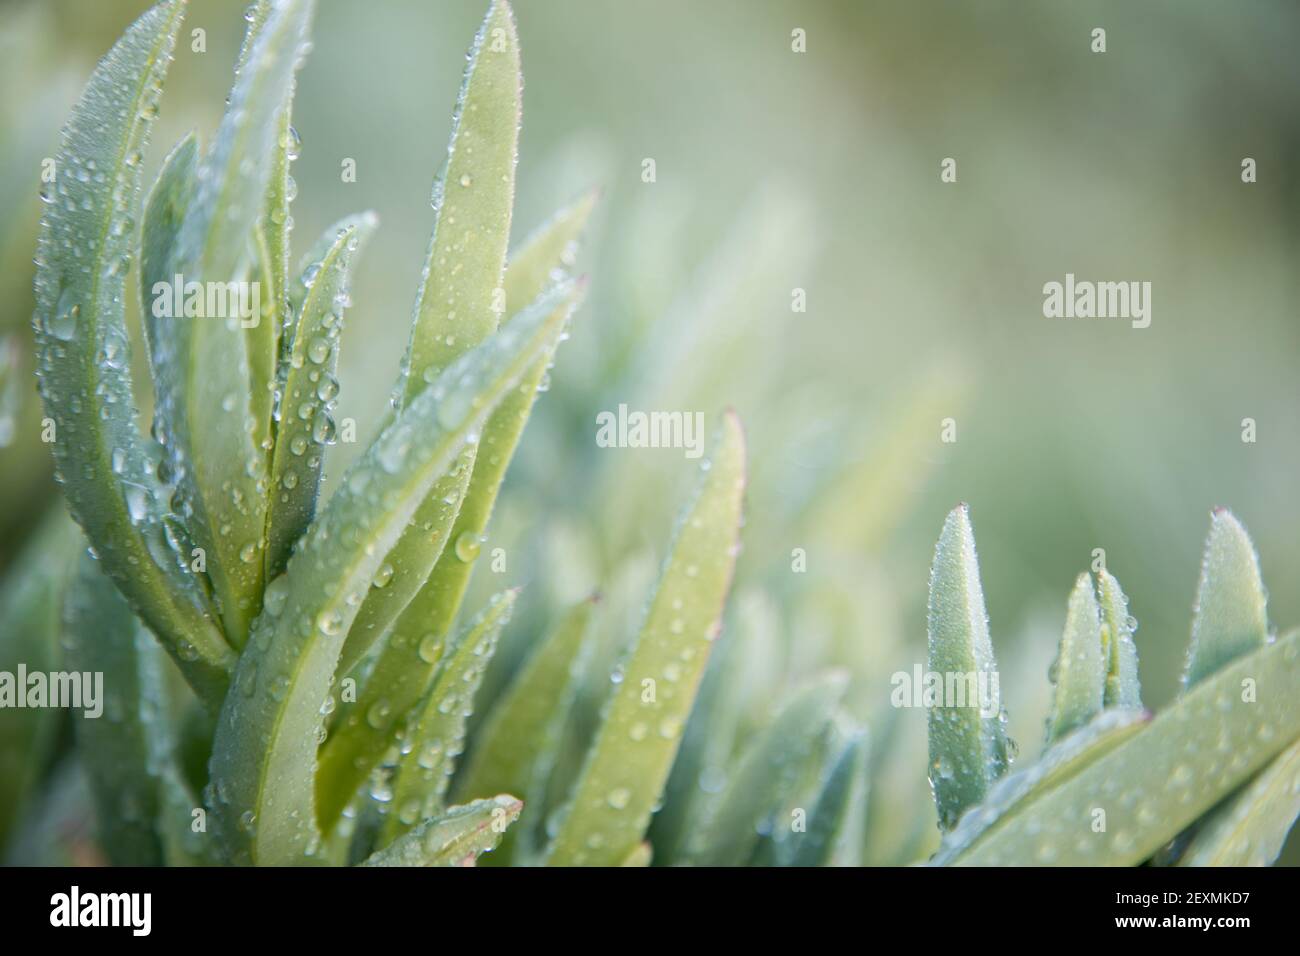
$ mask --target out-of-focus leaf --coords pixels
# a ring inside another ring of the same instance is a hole
[[[568,812],[548,852],[548,862],[554,865],[618,864],[641,842],[673,762],[720,621],[737,554],[746,468],[743,431],[737,415],[725,413],[713,458],[697,498],[685,515],[635,647],[623,670],[623,680],[614,693],[575,790]]]
[[[510,824],[517,820],[523,806],[522,801],[507,795],[501,795],[494,798],[474,801],[468,804],[451,808],[440,818],[427,821],[363,861],[363,866],[473,866],[480,855],[493,849],[499,842]]]
[[[1047,739],[1049,743],[1062,737],[1093,719],[1103,707],[1108,663],[1103,655],[1100,613],[1090,576],[1085,572],[1079,576],[1069,598],[1065,626],[1052,672],[1054,688],[1052,705],[1047,724]]]
[[[168,545],[161,526],[162,511],[152,455],[137,428],[123,303],[138,201],[141,156],[154,118],[183,10],[181,2],[161,2],[132,25],[95,70],[68,123],[56,161],[57,183],[49,192],[38,246],[35,321],[41,394],[57,433],[53,448],[56,467],[73,514],[100,555],[105,571],[173,654],[196,689],[214,707],[224,691],[235,657],[206,610],[205,600]]]
[[[1103,641],[1103,652],[1107,667],[1104,706],[1131,710],[1141,708],[1141,692],[1138,671],[1138,655],[1133,639],[1134,619],[1129,616],[1127,599],[1116,578],[1103,568],[1097,574]]]
[[[1006,814],[1016,810],[1028,799],[1064,782],[1143,728],[1150,719],[1143,711],[1112,709],[1099,715],[1091,721],[1051,743],[1038,760],[1012,771],[995,783],[982,803],[968,810],[953,829],[945,834],[939,850],[930,862],[935,865],[951,864],[976,840]]]
[[[869,744],[866,732],[861,730],[852,734],[839,751],[831,765],[816,803],[811,811],[806,832],[799,836],[791,862],[795,866],[818,866],[822,865],[857,866],[862,865],[862,853],[865,840],[866,804],[869,790],[868,779]]]
[[[264,578],[270,391],[273,381],[258,381],[275,346],[255,330],[265,321],[260,305],[261,287],[250,285],[259,259],[256,232],[270,178],[279,120],[292,92],[292,77],[303,53],[313,0],[287,0],[275,5],[260,27],[256,20],[249,26],[256,34],[234,83],[228,107],[211,147],[200,163],[189,206],[177,237],[175,262],[187,288],[197,281],[214,314],[169,316],[174,332],[157,337],[158,422],[165,428],[171,468],[180,492],[181,516],[190,535],[202,550],[228,640],[241,647],[259,607]],[[247,316],[241,307],[254,305],[254,289],[260,304]]]
[[[288,361],[281,393],[275,445],[272,453],[266,555],[268,580],[283,572],[293,545],[305,531],[315,513],[325,446],[335,437],[332,410],[339,388],[336,376],[340,337],[354,255],[368,238],[378,220],[371,212],[339,221],[326,232],[335,238],[323,256],[303,272],[307,291],[297,312],[297,325],[288,348]]]
[[[0,592],[0,671],[16,676],[20,665],[31,673],[57,670],[64,590],[75,563],[75,551],[82,537],[60,508],[52,509],[43,525],[17,559]],[[0,707],[0,851],[7,845],[9,835],[23,810],[30,805],[30,796],[41,772],[45,769],[58,724],[59,711],[52,708]],[[26,693],[25,686],[15,686],[16,693]]]
[[[517,594],[514,590],[497,595],[472,623],[458,646],[446,660],[429,692],[409,720],[405,733],[405,744],[393,784],[393,808],[380,835],[384,843],[407,831],[421,820],[437,817],[444,808],[444,797],[458,757],[463,750],[466,720],[473,710],[474,699],[485,671],[495,653],[500,633],[512,614]],[[382,698],[368,703],[372,706],[387,706],[387,702]]]
[[[562,735],[592,643],[587,637],[594,598],[581,602],[571,609],[533,653],[505,693],[498,699],[482,728],[476,732],[473,752],[455,786],[457,801],[494,792],[522,793],[526,806],[542,808],[548,779],[558,755]],[[495,863],[511,863],[515,844],[523,840],[522,855],[526,857],[538,849],[539,820],[532,820],[512,829],[491,859]]]
[[[928,672],[957,678],[970,697],[970,686],[994,688],[997,676],[975,547],[967,507],[962,504],[949,513],[936,548],[929,589],[928,628]],[[990,786],[1008,767],[1006,739],[995,700],[980,701],[978,692],[975,700],[945,700],[928,710],[930,774],[941,829],[950,830],[966,808],[982,801]]]
[[[82,688],[80,707],[74,711],[78,745],[95,800],[101,842],[113,864],[132,866],[161,865],[164,851],[155,824],[158,811],[158,792],[152,771],[150,741],[141,706],[141,678],[137,642],[139,625],[127,604],[89,555],[83,556],[75,585],[69,590],[65,618],[64,646],[66,667],[80,681],[84,675],[92,675],[92,686]]]
[[[358,700],[383,696],[389,705],[385,713],[364,715],[354,703],[340,707],[320,761],[320,822],[327,830],[392,742],[394,723],[415,706],[428,687],[430,676],[441,657],[456,607],[429,609],[418,599],[405,610],[367,676]],[[535,300],[532,306],[504,326],[498,336],[515,334],[516,327],[544,321],[550,326],[564,327],[582,289],[577,283],[565,281]],[[382,588],[370,587],[368,595],[403,586],[394,569],[398,551],[408,556],[416,554],[414,536],[406,529],[395,548],[385,553],[374,583],[385,582]],[[421,516],[428,517],[429,503],[447,482],[439,480],[413,515],[414,527],[427,534]],[[532,366],[513,383],[496,408],[503,407],[530,378]],[[466,455],[460,454],[450,466],[452,477],[465,484]],[[458,561],[472,561],[477,553],[477,542],[470,551],[468,542],[459,549]],[[359,612],[347,640],[354,641],[363,626]],[[459,507],[459,498],[439,504],[444,508]],[[347,673],[348,660],[340,660],[339,673]],[[557,338],[543,355],[551,355]],[[361,611],[373,602],[366,598]],[[484,429],[492,419],[490,415],[483,423]]]
[[[772,722],[750,742],[731,774],[723,795],[716,805],[713,818],[696,834],[689,849],[689,856],[693,863],[709,866],[739,866],[747,864],[759,840],[760,832],[769,828],[795,778],[826,728],[847,684],[847,674],[834,672],[809,684],[793,694]]]
[[[623,867],[636,868],[647,867],[651,864],[653,857],[653,846],[648,840],[637,845],[624,859],[619,865]]]
[[[1192,636],[1183,683],[1184,688],[1189,688],[1230,661],[1263,645],[1268,634],[1265,594],[1254,547],[1246,531],[1232,513],[1224,508],[1218,508],[1211,514],[1211,526],[1205,549],[1192,625]]]
[[[956,862],[971,865],[1042,864],[1065,865],[1131,865],[1142,861],[1234,790],[1300,735],[1300,698],[1294,691],[1300,679],[1300,631],[1292,631],[1277,641],[1236,659],[1194,686],[1141,730],[1065,781],[1003,816]]]
[[[1203,820],[1197,833],[1179,860],[1179,866],[1268,866],[1275,862],[1300,812],[1300,740],[1277,757],[1239,792]]]
[[[305,861],[319,850],[315,793],[317,745],[324,736],[323,715],[344,638],[365,592],[370,588],[387,554],[438,477],[446,472],[471,436],[479,433],[488,415],[560,336],[569,313],[557,307],[572,291],[563,287],[455,363],[400,413],[347,472],[300,542],[285,574],[268,585],[264,612],[239,663],[236,682],[220,713],[212,760],[214,819],[236,862],[285,863]]]

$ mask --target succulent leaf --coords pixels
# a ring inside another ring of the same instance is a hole
[[[999,713],[991,711],[996,700],[978,700],[980,687],[996,688],[997,670],[990,639],[976,551],[967,508],[963,503],[948,515],[936,548],[930,581],[928,619],[928,671],[944,677],[945,689],[951,675],[962,699],[945,700],[928,710],[931,781],[942,830],[951,830],[966,807],[979,803],[1008,766],[1007,743]]]
[[[168,543],[162,527],[163,490],[154,477],[154,456],[136,426],[124,305],[127,265],[131,260],[142,154],[153,121],[185,5],[166,1],[150,9],[131,26],[94,71],[65,129],[55,165],[60,172],[42,225],[37,258],[35,331],[38,350],[40,388],[46,411],[55,424],[54,460],[73,514],[101,558],[106,572],[179,662],[188,679],[211,706],[216,707],[225,689],[235,656],[207,611],[205,598]]]
[[[1054,668],[1054,695],[1047,727],[1047,742],[1056,740],[1093,719],[1103,708],[1108,663],[1103,656],[1103,642],[1099,609],[1090,575],[1080,574],[1069,598],[1066,621]]]
[[[465,805],[451,808],[440,818],[427,821],[369,857],[360,865],[367,866],[473,866],[480,855],[493,849],[499,842],[510,824],[517,820],[523,806],[522,802],[507,794],[488,799],[478,800]]]
[[[302,539],[284,575],[267,586],[266,608],[239,663],[235,687],[221,710],[212,759],[214,818],[236,862],[284,863],[305,862],[321,849],[315,802],[317,743],[324,736],[323,715],[344,638],[361,598],[371,586],[386,556],[439,476],[443,475],[499,402],[561,334],[568,312],[556,306],[571,290],[563,288],[458,361],[406,407],[347,472]]]
[[[1061,865],[1133,865],[1145,859],[1244,782],[1300,735],[1300,699],[1293,691],[1300,679],[1300,631],[1293,631],[1276,641],[1231,662],[1194,686],[1141,730],[1062,783],[999,819],[957,862],[965,865],[1044,864]]]
[[[410,717],[404,732],[407,744],[397,766],[392,786],[395,811],[389,813],[381,835],[381,843],[404,833],[421,820],[438,816],[444,808],[444,798],[459,755],[463,752],[466,722],[474,707],[474,700],[486,669],[494,656],[500,634],[513,612],[517,591],[511,590],[495,596],[471,624],[455,649],[445,661],[425,698]]]
[[[1189,688],[1237,657],[1263,645],[1268,637],[1266,599],[1254,547],[1245,529],[1227,509],[1218,508],[1212,513],[1210,531],[1206,543],[1192,625],[1192,635],[1183,682],[1184,688]]]
[[[341,220],[328,230],[335,238],[321,258],[308,267],[309,286],[297,312],[296,326],[289,346],[270,472],[266,560],[268,581],[283,572],[293,546],[307,528],[316,509],[325,445],[334,440],[332,410],[338,392],[337,367],[344,309],[355,255],[373,231],[378,219],[369,213]]]

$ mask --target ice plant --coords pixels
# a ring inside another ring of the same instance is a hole
[[[1256,552],[1244,528],[1226,508],[1212,513],[1192,625],[1192,639],[1180,699],[1153,717],[1141,707],[1134,625],[1116,578],[1103,568],[1080,576],[1069,599],[1064,632],[1052,674],[1054,693],[1044,753],[1026,766],[1008,768],[998,714],[984,719],[969,702],[939,701],[930,711],[931,780],[944,838],[933,863],[964,865],[1134,865],[1142,862],[1268,864],[1275,860],[1300,809],[1297,751],[1300,736],[1300,630],[1274,638],[1269,631]],[[950,514],[936,550],[931,586],[930,667],[936,673],[954,661],[964,666],[994,668],[970,521],[964,504]]]
[[[553,738],[535,737],[523,751],[508,749],[520,727],[554,729],[567,698],[547,698],[555,713],[498,713],[453,808],[447,790],[482,675],[516,597],[502,592],[458,633],[455,624],[493,503],[534,401],[585,285],[565,274],[593,197],[563,210],[508,257],[521,98],[520,49],[511,8],[494,2],[472,46],[443,171],[434,188],[435,224],[392,410],[375,440],[318,503],[323,454],[334,439],[335,372],[351,271],[376,218],[364,213],[333,225],[295,268],[290,253],[292,163],[300,146],[290,118],[295,73],[306,51],[312,0],[264,0],[253,5],[227,110],[209,147],[190,133],[170,153],[142,208],[139,172],[185,4],[169,0],[144,13],[100,63],[65,129],[39,240],[35,323],[41,396],[56,429],[56,475],[90,546],[65,612],[68,661],[105,673],[120,720],[78,727],[105,830],[103,844],[113,862],[461,864],[496,845],[523,807],[506,789],[532,795]],[[628,667],[683,672],[648,704],[620,695],[575,792],[575,809],[551,848],[532,848],[556,862],[580,862],[579,846],[604,845],[603,858],[635,855],[666,777],[719,621],[737,548],[745,458],[738,420],[729,413]],[[139,432],[128,344],[127,277],[138,274],[154,406],[151,438]],[[585,635],[576,623],[539,649],[531,680],[562,683]],[[654,735],[639,748],[621,737],[635,720],[653,722]],[[186,682],[169,681],[164,648]],[[248,287],[256,310],[235,308]],[[597,795],[606,813],[587,812]]]

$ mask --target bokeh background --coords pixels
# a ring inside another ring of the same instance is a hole
[[[1025,757],[1040,750],[1053,658],[1070,585],[1100,546],[1132,601],[1145,703],[1159,708],[1176,694],[1210,507],[1229,505],[1255,536],[1276,627],[1300,624],[1300,529],[1295,504],[1300,450],[1300,118],[1299,8],[1288,2],[1017,3],[517,0],[525,85],[515,239],[589,187],[605,190],[581,257],[592,288],[535,413],[483,551],[507,549],[508,573],[479,571],[469,609],[507,583],[529,585],[485,693],[499,686],[556,609],[599,588],[602,644],[582,702],[594,715],[623,642],[630,638],[697,466],[678,451],[597,449],[595,415],[627,401],[633,408],[742,413],[753,457],[747,529],[727,626],[745,671],[746,715],[757,725],[781,691],[830,666],[850,669],[849,715],[872,727],[871,861],[920,859],[937,839],[925,776],[924,713],[888,708],[889,675],[924,659],[926,586],[933,545],[947,510],[970,502],[1010,729]],[[341,215],[373,208],[382,222],[360,265],[343,345],[339,417],[357,419],[362,444],[332,449],[334,477],[372,434],[397,373],[433,215],[428,198],[482,0],[322,0],[295,105],[298,251]],[[11,566],[54,498],[30,368],[31,267],[40,163],[96,60],[147,4],[144,0],[7,0],[0,8],[0,573]],[[206,30],[206,53],[179,45],[145,177],[189,127],[209,136],[221,113],[243,27],[240,2],[192,0],[186,30]],[[1122,320],[1044,319],[1041,286],[1070,272],[1082,279],[1151,281],[1153,323],[1138,331]],[[944,157],[957,159],[958,182],[939,182]],[[1107,29],[1107,53],[1090,52],[1092,28]],[[1257,160],[1258,183],[1241,183],[1242,158]],[[956,420],[957,442],[940,442],[942,419]],[[807,52],[791,52],[792,29],[806,30]],[[342,159],[356,160],[357,182],[341,182]],[[791,311],[792,289],[806,290],[807,312]],[[1245,417],[1257,421],[1256,443],[1240,438]],[[794,548],[806,550],[807,572],[791,570]],[[655,159],[656,182],[642,182],[643,159]]]

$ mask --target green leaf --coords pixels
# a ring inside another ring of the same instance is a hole
[[[947,865],[958,859],[976,840],[1006,815],[1021,808],[1027,800],[1067,780],[1146,726],[1151,717],[1143,711],[1112,709],[1102,713],[1091,721],[1050,744],[1039,759],[1025,766],[1014,769],[995,783],[982,803],[968,810],[953,829],[944,835],[942,846],[930,862],[934,865]]]
[[[343,641],[365,591],[370,588],[387,554],[438,477],[446,472],[471,436],[479,434],[488,415],[561,334],[569,314],[559,306],[573,291],[562,286],[451,367],[403,410],[348,471],[299,544],[285,574],[267,586],[266,607],[239,662],[236,683],[220,714],[211,766],[214,783],[214,821],[235,862],[280,863],[303,862],[319,850],[314,793],[317,742],[325,734],[322,719]]]
[[[72,522],[56,506],[14,561],[12,571],[5,576],[0,593],[0,671],[15,676],[21,664],[30,672],[48,672],[58,669],[59,649],[64,591],[76,561],[75,554],[83,539]],[[59,723],[59,712],[51,708],[0,707],[0,852],[4,848],[21,814],[30,806],[31,795],[54,744]],[[26,689],[16,685],[18,693]]]
[[[1183,683],[1184,689],[1189,688],[1230,661],[1263,645],[1268,635],[1266,600],[1254,547],[1245,529],[1228,509],[1216,508],[1211,516],[1211,526],[1205,549],[1192,626],[1192,636]]]
[[[1142,861],[1239,786],[1300,735],[1300,697],[1294,693],[1300,678],[1300,631],[1293,631],[1276,641],[1235,660],[1194,686],[1141,730],[1064,782],[1026,802],[1018,811],[1005,815],[960,858],[962,865],[1132,865]],[[1102,818],[1097,811],[1104,811],[1105,830],[1094,829]]]
[[[1300,740],[1277,757],[1239,792],[1202,822],[1198,831],[1179,861],[1180,866],[1268,866],[1275,862],[1295,821],[1300,815]]]
[[[37,257],[35,332],[39,353],[39,380],[46,411],[55,424],[54,460],[72,512],[100,556],[106,572],[179,662],[188,679],[213,707],[222,696],[235,657],[206,611],[206,601],[165,540],[161,523],[160,488],[154,478],[154,459],[137,428],[123,302],[138,198],[141,157],[154,118],[184,5],[168,1],[152,8],[132,25],[95,70],[65,129],[55,167],[60,171],[42,226]]]
[[[354,255],[368,238],[378,221],[372,212],[338,221],[327,233],[335,238],[325,253],[303,273],[309,287],[297,313],[297,324],[290,346],[280,401],[276,441],[272,456],[266,556],[268,580],[283,572],[292,548],[315,516],[325,445],[333,441],[334,427],[332,411],[338,392],[337,368],[339,341]]]
[[[472,866],[480,855],[493,849],[501,839],[507,827],[517,819],[523,806],[522,802],[508,795],[501,795],[490,799],[478,800],[466,805],[451,808],[439,819],[427,821],[363,861],[362,866]]]
[[[513,612],[517,591],[511,590],[497,595],[472,623],[439,672],[437,678],[405,728],[403,752],[393,780],[393,812],[389,813],[381,834],[381,842],[387,843],[422,820],[437,817],[445,807],[444,798],[458,757],[464,748],[466,720],[473,711],[474,699],[486,669],[495,653],[500,634]],[[372,707],[388,707],[385,698],[366,702]]]
[[[653,858],[653,846],[648,840],[637,845],[620,863],[619,867],[641,868],[650,866]]]
[[[89,555],[83,555],[75,586],[70,589],[65,614],[65,667],[76,675],[97,675],[94,709],[83,695],[80,708],[74,711],[78,748],[88,775],[97,810],[99,839],[113,865],[150,866],[162,864],[164,850],[154,823],[158,812],[158,790],[151,769],[151,746],[141,706],[142,692],[138,641],[153,639],[141,630],[128,605]]]
[[[1128,602],[1116,578],[1103,568],[1097,575],[1103,643],[1103,656],[1107,663],[1104,703],[1105,708],[1141,709],[1141,691],[1138,670],[1138,656],[1133,637],[1136,622],[1128,613]]]
[[[141,260],[140,279],[144,321],[143,328],[151,369],[155,379],[164,374],[159,365],[159,353],[168,347],[160,343],[160,337],[175,332],[175,324],[156,315],[153,306],[156,296],[165,295],[175,276],[175,253],[180,229],[193,194],[198,160],[198,140],[192,130],[181,139],[167,156],[146,201],[141,237]]]
[[[260,28],[255,18],[249,33],[256,31],[231,93],[229,104],[210,150],[201,163],[189,208],[177,238],[176,266],[188,289],[196,281],[217,315],[169,317],[176,331],[160,340],[171,347],[160,351],[159,409],[168,431],[171,466],[181,492],[182,518],[195,543],[202,548],[227,637],[236,647],[242,646],[259,608],[263,583],[268,463],[270,378],[262,380],[276,349],[254,330],[265,321],[260,305],[261,286],[245,285],[257,275],[257,230],[272,170],[279,121],[291,97],[293,74],[302,56],[313,5],[312,0],[289,0],[275,5]],[[252,291],[257,290],[259,305],[247,317],[235,306],[237,293],[249,293],[239,304],[253,306]]]
[[[453,119],[445,169],[441,171],[432,192],[436,219],[406,358],[402,403],[411,400],[437,372],[494,331],[506,304],[497,297],[505,268],[513,202],[522,88],[518,39],[511,6],[503,0],[494,0],[473,42]]]
[[[404,382],[394,404],[406,401],[444,366],[494,332],[506,305],[503,282],[512,211],[522,84],[518,41],[509,3],[494,2],[473,43],[454,118],[445,169],[441,170],[434,189],[435,223],[404,366]],[[476,463],[478,447],[468,449],[458,467],[435,487],[389,559],[389,585],[368,595],[344,650],[343,669],[348,671],[390,627],[420,589],[449,543],[456,547],[461,532],[452,529]],[[545,287],[520,287],[519,307],[533,302]],[[480,446],[493,449],[503,472],[510,450],[497,451],[490,433]],[[520,392],[531,391],[521,382]]]
[[[714,455],[697,497],[684,517],[635,646],[623,669],[623,680],[613,695],[574,792],[570,809],[550,848],[548,862],[553,865],[611,865],[621,862],[641,841],[668,775],[721,619],[737,556],[746,470],[743,430],[738,417],[729,410],[724,416]]]
[[[591,190],[570,205],[559,210],[545,223],[533,231],[510,257],[504,280],[507,315],[530,302],[550,285],[566,276],[576,262],[578,245],[600,194],[600,190]]]
[[[962,504],[949,513],[936,548],[930,581],[928,615],[928,672],[944,676],[946,688],[949,675],[963,687],[996,687],[997,671],[990,638],[974,540],[966,505]],[[998,712],[986,713],[996,701],[980,701],[978,692],[975,700],[950,699],[928,710],[930,775],[941,828],[949,831],[966,808],[981,801],[992,783],[1005,772],[1008,765],[1007,743]]]
[[[522,95],[518,40],[512,9],[504,0],[494,0],[471,46],[453,118],[446,159],[435,180],[432,197],[435,219],[400,381],[393,395],[393,407],[400,407],[450,362],[495,330],[506,307],[502,284],[512,216]],[[393,587],[382,595],[372,595],[360,614],[357,633],[345,648],[344,667],[349,670],[389,625],[423,583],[448,540],[446,536],[473,466],[475,448],[470,448],[458,469],[434,490],[415,524],[426,532],[404,541],[393,564]],[[532,302],[540,290],[522,301]]]
[[[569,610],[535,650],[503,695],[497,700],[481,729],[476,732],[474,750],[455,786],[455,800],[502,792],[521,793],[526,805],[539,808],[544,805],[547,782],[562,743],[562,734],[593,644],[588,638],[594,598],[580,602]],[[523,856],[528,856],[539,842],[540,820],[535,818],[511,830],[493,858],[495,862],[511,862],[515,844],[524,839]]]
[[[759,832],[770,827],[786,796],[827,727],[847,685],[847,674],[835,672],[816,680],[791,695],[774,720],[750,742],[731,773],[723,795],[716,806],[713,818],[696,833],[688,855],[695,864],[707,866],[739,866],[747,864],[759,841]]]
[[[1051,710],[1047,724],[1047,739],[1049,743],[1092,720],[1103,708],[1108,663],[1103,656],[1103,643],[1099,609],[1090,576],[1085,572],[1079,576],[1069,598],[1065,625],[1057,656],[1052,668],[1054,690]]]
[[[392,571],[384,588],[370,591],[344,644],[340,672],[347,672],[382,625],[379,617],[362,618],[370,609],[386,615],[405,604],[364,683],[369,687],[381,687],[395,715],[405,713],[420,698],[439,659],[469,577],[499,486],[537,392],[539,364],[543,369],[555,353],[551,351],[537,360],[487,420],[478,446],[483,456],[466,463],[464,455],[451,472],[452,487],[440,480],[416,513],[415,523],[384,560]],[[328,827],[391,743],[391,722],[355,720],[355,706],[340,707],[329,742],[321,756],[321,823]],[[576,308],[585,286],[566,281],[539,298],[566,315]],[[455,514],[447,518],[447,512],[458,509],[468,517],[456,526],[454,543],[446,561],[433,566]],[[395,568],[408,562],[423,567],[427,577],[413,599],[403,596],[417,574],[398,575]],[[509,329],[520,320],[518,316],[503,327]],[[472,498],[464,488],[473,483]],[[439,514],[429,515],[430,506]]]
[[[798,839],[792,861],[793,866],[861,866],[867,805],[869,746],[866,731],[857,731],[845,742],[832,763],[808,822],[808,829]]]

